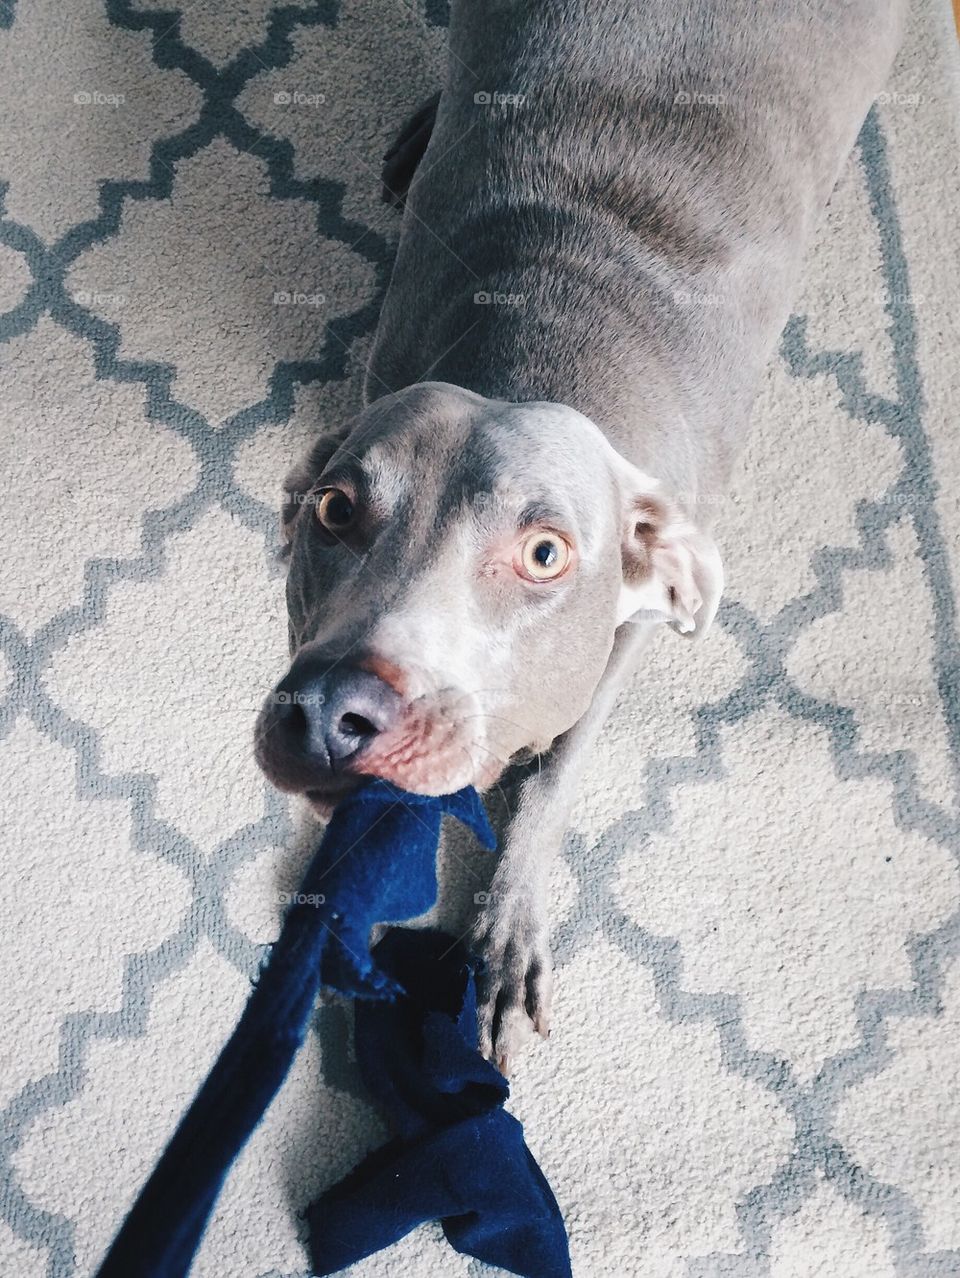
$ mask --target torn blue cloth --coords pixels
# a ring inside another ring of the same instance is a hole
[[[502,1108],[510,1090],[502,1074],[478,1053],[475,969],[463,946],[442,932],[396,928],[388,931],[372,953],[375,961],[405,992],[396,1001],[358,1004],[355,1015],[355,1046],[361,1077],[398,1134],[308,1208],[312,1270],[327,1276],[393,1243],[426,1220],[440,1219],[447,1239],[456,1250],[527,1278],[571,1278],[566,1230],[553,1193],[525,1143],[521,1124]]]
[[[373,923],[406,919],[425,913],[437,900],[436,855],[442,814],[451,814],[470,828],[487,849],[496,844],[481,801],[471,787],[441,798],[410,795],[383,781],[373,779],[338,805],[265,963],[239,1023],[135,1203],[99,1270],[99,1278],[183,1278],[187,1273],[227,1173],[289,1071],[321,983],[362,1001],[356,1005],[393,1009],[402,1021],[436,994],[437,954],[425,951],[419,965],[400,941],[370,954],[369,937]],[[410,1223],[387,1237],[380,1213],[344,1196],[343,1220],[334,1225],[343,1255],[350,1235],[358,1258],[398,1237],[425,1218],[454,1216],[409,1141],[434,1142],[451,1165],[489,1158],[490,1179],[503,1185],[502,1158],[520,1167],[524,1157],[557,1211],[548,1187],[523,1144],[519,1125],[500,1108],[507,1084],[474,1050],[471,1058],[462,1029],[473,1001],[471,980],[461,989],[459,1012],[451,991],[464,985],[461,974],[422,1024],[426,1050],[412,1056],[408,1045],[393,1044],[390,1019],[373,1022],[379,1053],[396,1054],[396,1068],[387,1074],[407,1099],[397,1125],[409,1145],[401,1174],[412,1179],[393,1188],[398,1209]],[[499,1208],[476,1200],[470,1219],[444,1221],[452,1245],[473,1255],[511,1255],[517,1223],[504,1202]],[[430,1087],[460,1097],[474,1126],[458,1129],[445,1121],[452,1109],[424,1107]],[[373,1090],[385,1101],[388,1082],[370,1067]],[[420,1003],[405,995],[405,980],[419,980]],[[516,1273],[563,1274],[565,1270],[519,1268]],[[428,1074],[416,1082],[417,1060],[429,1062]],[[463,1202],[474,1196],[473,1185],[463,1181]]]

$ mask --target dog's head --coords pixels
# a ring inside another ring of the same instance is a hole
[[[685,634],[700,634],[711,622],[722,586],[719,558],[711,540],[688,523],[652,480],[615,453],[594,423],[562,404],[496,402],[445,383],[422,383],[376,401],[334,435],[323,437],[287,479],[283,518],[289,565],[287,592],[292,665],[265,704],[257,724],[257,758],[268,776],[282,789],[304,793],[324,811],[362,775],[378,775],[412,791],[431,794],[491,785],[512,758],[544,750],[584,714],[607,662],[617,627],[637,614],[667,622]]]

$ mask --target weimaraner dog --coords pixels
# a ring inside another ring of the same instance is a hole
[[[269,778],[325,811],[365,773],[426,794],[493,785],[510,763],[537,759],[521,776],[488,899],[476,922],[475,941],[485,959],[480,1018],[482,1047],[504,1069],[532,1030],[547,1033],[552,983],[545,896],[550,859],[563,837],[581,763],[625,677],[661,624],[694,638],[709,628],[722,588],[722,564],[709,525],[740,449],[758,382],[786,319],[810,236],[899,45],[905,5],[900,0],[454,0],[443,93],[408,126],[388,161],[387,180],[405,209],[399,250],[370,361],[363,410],[324,435],[288,478],[282,525],[288,545],[289,672],[266,701],[257,726],[257,756]]]

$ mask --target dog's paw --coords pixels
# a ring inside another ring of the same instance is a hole
[[[553,984],[552,962],[548,944],[546,923],[524,899],[504,906],[492,901],[485,906],[474,929],[473,947],[483,961],[478,976],[479,1047],[484,1056],[491,1059],[505,1075],[519,1052],[536,1033],[545,1038],[549,1033]]]

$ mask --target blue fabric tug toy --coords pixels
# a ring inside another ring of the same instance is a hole
[[[437,896],[436,853],[443,813],[457,817],[491,851],[496,843],[482,804],[473,788],[437,798],[406,794],[385,781],[371,780],[339,804],[262,969],[239,1024],[181,1122],[99,1269],[99,1278],[179,1278],[187,1274],[229,1168],[276,1094],[305,1035],[306,1024],[321,984],[355,998],[355,1053],[363,1079],[397,1134],[307,1209],[312,1272],[329,1275],[400,1239],[424,1220],[439,1219],[449,1242],[458,1251],[528,1278],[571,1278],[566,1232],[556,1200],[523,1139],[521,1124],[503,1109],[509,1086],[497,1069],[477,1052],[475,964],[460,944],[442,932],[391,927],[371,952],[368,941],[373,924],[414,918],[432,907]]]

